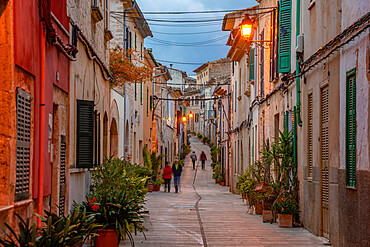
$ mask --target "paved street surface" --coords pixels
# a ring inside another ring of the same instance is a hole
[[[322,246],[325,242],[320,238],[316,237],[303,228],[284,229],[280,228],[276,224],[262,223],[261,216],[247,213],[248,208],[242,201],[239,196],[228,192],[228,188],[216,184],[212,178],[212,173],[209,148],[201,143],[197,138],[191,138],[192,151],[196,151],[198,158],[202,150],[207,154],[206,170],[201,170],[199,164],[193,189],[193,183],[195,172],[192,168],[191,160],[188,156],[185,161],[185,165],[181,179],[181,192],[176,195],[172,184],[171,193],[163,193],[163,186],[160,192],[148,193],[146,206],[150,212],[150,219],[146,226],[148,230],[146,234],[146,241],[142,234],[135,235],[135,246],[223,246]],[[198,205],[201,222],[199,221],[195,207],[196,203],[199,199],[198,192],[201,198]],[[129,241],[125,241],[121,246],[130,246]]]

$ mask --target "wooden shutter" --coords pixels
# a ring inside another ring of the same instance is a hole
[[[291,56],[290,52],[291,46],[291,0],[280,0],[279,15],[279,56],[278,60],[279,62],[278,69],[279,73],[286,73],[290,72],[290,60]]]
[[[323,236],[329,238],[329,86],[325,86],[321,91],[321,198],[322,220],[321,231]]]
[[[149,90],[147,87],[147,100],[146,98],[147,102],[146,106],[147,112],[147,116],[149,112]]]
[[[249,77],[250,81],[254,80],[255,79],[254,74],[254,66],[255,62],[254,61],[255,57],[254,53],[254,49],[253,47],[250,51],[250,57],[249,70],[250,74],[249,72]]]
[[[155,110],[153,108],[153,98],[151,94],[150,99],[150,107],[151,111]]]
[[[89,168],[93,167],[93,135],[94,105],[94,101],[77,100],[77,144],[76,167],[79,168]]]
[[[60,156],[60,185],[59,204],[59,214],[60,216],[64,216],[65,210],[65,198],[66,178],[66,138],[63,134],[61,137]]]
[[[135,86],[134,90],[135,94],[135,100],[137,100],[137,83],[134,83],[134,88]]]
[[[346,185],[352,187],[356,187],[356,69],[347,72],[346,99]]]
[[[308,162],[307,177],[312,177],[313,161],[313,104],[312,93],[308,95],[308,146]]]
[[[140,103],[142,104],[143,97],[142,93],[143,95],[143,86],[142,88],[143,85],[142,84],[144,83],[140,82]]]
[[[18,88],[17,91],[16,103],[17,121],[17,127],[16,160],[16,174],[15,197],[15,201],[18,201],[26,199],[29,197],[29,191],[30,169],[30,149],[31,127],[31,95],[23,90]]]

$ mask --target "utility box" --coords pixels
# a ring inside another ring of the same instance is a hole
[[[301,34],[297,36],[297,42],[296,46],[295,50],[296,48],[296,53],[303,53],[304,49],[304,38],[303,34]]]

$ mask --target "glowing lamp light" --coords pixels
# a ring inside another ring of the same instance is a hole
[[[183,122],[186,122],[187,120],[187,119],[184,115],[182,118]]]
[[[247,25],[242,25],[241,30],[242,36],[246,38],[249,38],[251,36],[252,30],[252,25],[250,24],[245,24]]]
[[[240,25],[241,35],[245,38],[249,38],[253,36],[253,23],[251,19],[247,16],[243,19],[243,20],[241,24]]]
[[[193,118],[193,116],[194,116],[192,112],[189,113],[189,118]]]

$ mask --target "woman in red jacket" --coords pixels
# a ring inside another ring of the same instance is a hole
[[[163,178],[165,182],[165,189],[164,191],[165,193],[168,187],[168,192],[170,192],[170,186],[172,175],[172,169],[169,165],[167,161],[166,164],[164,168],[163,174]]]

